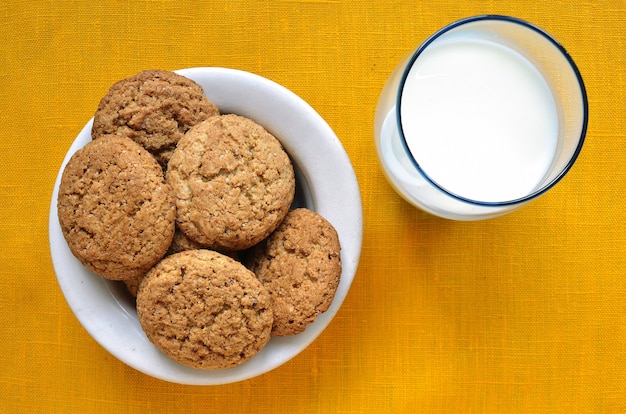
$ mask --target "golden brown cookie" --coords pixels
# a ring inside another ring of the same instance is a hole
[[[175,231],[173,239],[171,244],[166,254],[167,256],[184,251],[191,250],[205,249],[207,247],[190,239],[177,227]]]
[[[256,275],[270,293],[274,315],[272,334],[278,336],[291,335],[300,333],[322,313],[330,307],[339,283],[342,269],[340,255],[340,246],[337,233],[333,226],[319,214],[304,208],[300,208],[289,212],[284,221],[267,239],[251,249],[248,266]]]
[[[228,257],[216,252],[205,250],[194,250],[178,253],[167,257],[146,274],[140,285],[137,297],[137,310],[140,323],[150,341],[165,354],[183,365],[203,369],[218,369],[234,367],[252,358],[269,341],[273,317],[268,292],[252,273],[241,264]]]
[[[139,275],[130,279],[122,281],[123,282],[126,289],[131,296],[136,298],[139,285],[144,275]]]
[[[156,157],[160,164],[165,168],[173,150],[179,140],[190,127],[208,118],[219,114],[218,108],[204,96],[202,87],[190,79],[169,71],[159,70],[147,70],[115,83],[101,100],[94,116],[91,138],[96,139],[107,134],[118,134],[131,138],[145,148]]]
[[[180,141],[170,160],[166,176],[175,193],[177,209],[177,225],[191,239],[201,244],[218,250],[222,249],[243,250],[257,243],[269,235],[280,223],[288,211],[294,197],[295,185],[294,171],[290,159],[277,139],[262,127],[250,119],[235,115],[223,115],[210,118],[191,128]]]
[[[170,186],[165,183],[161,167],[147,151],[130,139],[117,136],[107,136],[90,142],[72,156],[63,171],[59,189],[57,208],[62,231],[73,254],[87,267],[104,277],[113,280],[128,280],[143,274],[162,258],[169,246],[173,237],[175,220],[175,204]]]
[[[172,242],[165,256],[167,256],[184,251],[202,249],[208,249],[208,247],[196,242],[192,240],[183,233],[180,229],[176,228]],[[218,252],[237,260],[239,260],[239,252],[237,251],[225,249],[218,250]]]

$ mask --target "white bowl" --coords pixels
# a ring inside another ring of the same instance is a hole
[[[248,117],[262,125],[279,139],[292,159],[296,170],[297,190],[294,205],[305,206],[319,213],[333,224],[339,235],[343,268],[341,280],[332,305],[299,335],[287,337],[275,337],[252,359],[235,368],[209,371],[185,367],[168,358],[149,342],[139,323],[133,300],[120,282],[108,281],[89,271],[71,253],[61,232],[57,214],[57,196],[62,171],[72,154],[92,139],[90,133],[93,119],[88,122],[72,144],[60,168],[52,196],[49,220],[49,237],[52,260],[58,282],[68,304],[81,324],[97,342],[122,362],[148,375],[167,381],[184,384],[207,385],[224,384],[243,380],[263,374],[292,359],[320,335],[338,311],[348,292],[356,272],[361,250],[363,223],[361,198],[356,177],[348,156],[334,132],[315,110],[295,94],[272,81],[251,73],[226,68],[192,68],[176,71],[201,85],[209,99],[219,107],[222,113],[234,113]]]

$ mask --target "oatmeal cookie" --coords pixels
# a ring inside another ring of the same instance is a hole
[[[252,358],[269,341],[273,316],[268,292],[252,273],[241,264],[228,257],[216,252],[205,250],[190,250],[166,257],[143,277],[137,296],[137,310],[140,323],[150,341],[166,355],[184,365],[201,369],[220,369],[234,367]]]
[[[340,246],[337,233],[333,226],[319,214],[304,208],[298,208],[290,212],[278,228],[265,240],[251,249],[247,264],[270,293],[274,315],[272,334],[278,336],[293,335],[301,332],[321,314],[327,310],[332,302],[339,283],[342,269],[340,255]]]
[[[190,79],[169,71],[159,70],[147,70],[115,83],[101,100],[94,116],[91,138],[96,139],[107,134],[117,134],[129,137],[141,145],[157,158],[161,166],[165,168],[173,150],[179,140],[190,127],[208,118],[219,114],[218,108],[204,96],[202,87]]]
[[[166,254],[167,256],[184,251],[191,250],[205,249],[207,246],[190,239],[177,227],[175,231],[173,239],[171,244]]]
[[[60,183],[57,206],[59,220],[63,234],[73,254],[87,267],[99,275],[112,280],[130,280],[146,272],[165,255],[174,234],[175,214],[175,204],[170,186],[165,183],[161,168],[154,158],[143,148],[130,139],[118,136],[107,136],[90,142],[72,156],[64,169]]]
[[[136,298],[138,289],[141,281],[145,274],[143,274],[132,278],[133,279],[124,280],[123,282],[125,287],[127,291],[131,296]]]
[[[184,251],[191,250],[205,249],[209,249],[208,247],[194,241],[185,235],[180,229],[176,228],[172,242],[165,256],[167,256]],[[234,259],[239,261],[239,251],[226,249],[219,249],[218,252],[228,256]]]
[[[166,175],[167,181],[173,188],[177,207],[177,225],[187,236],[196,242],[215,249],[243,250],[257,243],[269,235],[285,217],[294,198],[295,180],[293,167],[288,156],[277,139],[254,121],[238,115],[222,115],[210,118],[191,128],[180,141],[170,160]]]

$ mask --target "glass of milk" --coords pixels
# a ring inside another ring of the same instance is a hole
[[[506,214],[544,193],[558,182],[572,166],[582,147],[587,127],[588,105],[583,80],[573,60],[562,46],[546,32],[527,22],[507,16],[486,15],[467,18],[448,25],[431,36],[398,65],[383,88],[375,113],[375,143],[383,170],[392,186],[411,204],[437,216],[459,220],[479,220]]]

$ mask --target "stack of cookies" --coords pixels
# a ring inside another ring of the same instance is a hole
[[[234,114],[221,114],[219,108],[206,98],[200,85],[171,71],[149,70],[115,83],[101,101],[94,116],[91,141],[71,157],[62,174],[58,199],[58,219],[71,252],[89,269],[107,279],[121,281],[136,298],[138,318],[149,340],[169,357],[187,366],[203,369],[231,368],[248,360],[267,344],[271,336],[297,335],[329,308],[339,283],[341,272],[339,239],[333,226],[318,214],[305,208],[290,210],[296,190],[292,162],[277,139],[254,120]]]

